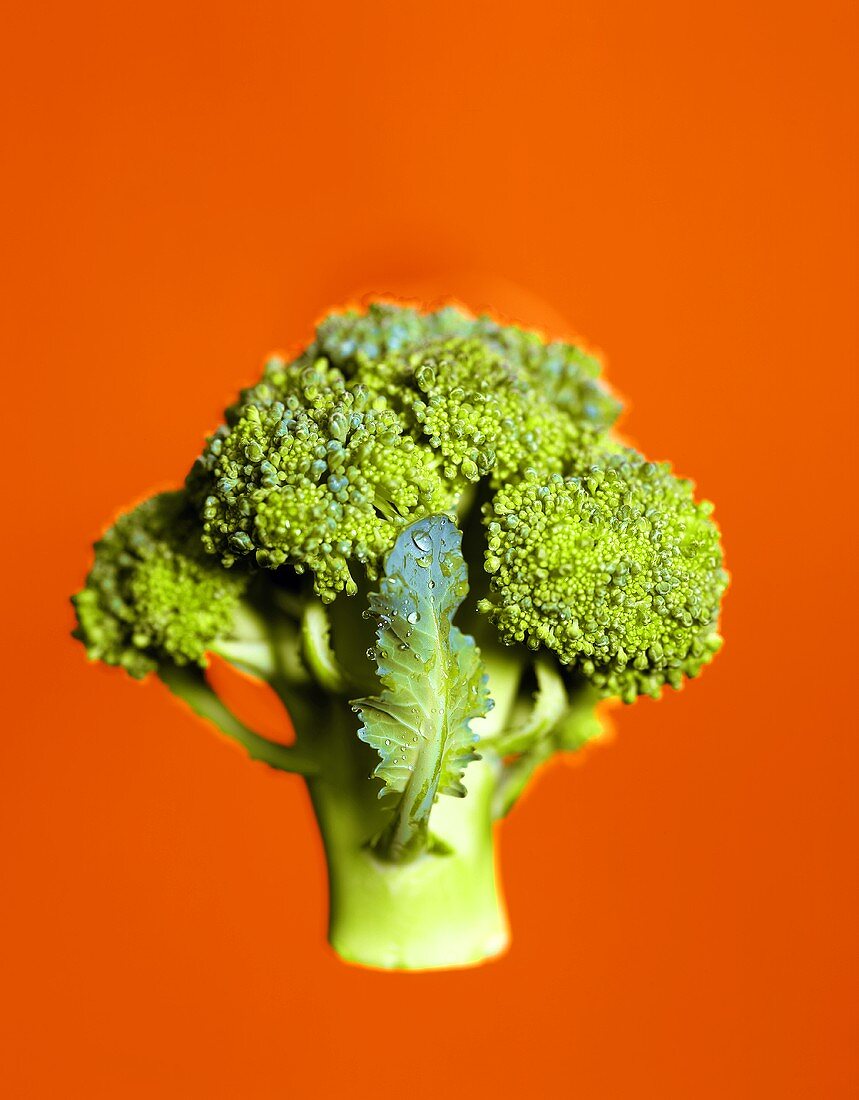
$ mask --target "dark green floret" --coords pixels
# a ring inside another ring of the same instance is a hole
[[[311,353],[323,357],[350,374],[363,365],[381,360],[392,354],[406,353],[428,342],[451,337],[467,337],[476,323],[459,310],[449,307],[431,313],[422,313],[415,309],[386,303],[371,303],[365,313],[352,310],[330,314],[319,324]]]
[[[622,406],[599,379],[601,368],[598,360],[579,346],[561,341],[547,341],[538,333],[513,325],[504,325],[485,315],[474,318],[451,306],[423,314],[414,309],[383,303],[372,303],[364,314],[353,310],[331,314],[318,326],[315,343],[307,353],[324,357],[350,375],[363,366],[384,360],[391,355],[407,355],[427,344],[453,339],[476,340],[503,359],[521,380],[578,422],[586,422],[598,431],[608,430],[617,418]]]

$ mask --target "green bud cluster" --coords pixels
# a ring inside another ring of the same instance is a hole
[[[331,313],[318,327],[314,342],[292,362],[276,356],[267,363],[261,381],[241,393],[188,475],[185,492],[160,494],[121,518],[97,545],[95,566],[75,603],[80,637],[91,655],[141,676],[163,662],[205,664],[205,652],[227,637],[250,577],[266,575],[294,589],[288,578],[306,572],[322,602],[357,594],[363,577],[378,579],[401,531],[420,519],[446,512],[467,520],[475,483],[480,483],[485,544],[483,585],[478,580],[480,560],[471,563],[473,585],[489,592],[478,604],[506,644],[548,650],[580,682],[629,701],[695,675],[719,648],[718,610],[727,579],[709,504],[695,502],[691,485],[618,443],[610,434],[619,403],[600,383],[598,362],[579,347],[448,307],[432,313],[375,303],[364,312]]]
[[[600,381],[600,364],[598,359],[577,345],[562,341],[546,341],[540,334],[512,325],[504,325],[488,316],[471,317],[451,306],[424,315],[415,309],[373,302],[364,314],[354,311],[330,314],[317,329],[316,340],[306,354],[325,358],[351,375],[360,367],[378,363],[392,355],[406,354],[427,344],[452,339],[476,340],[499,356],[523,382],[575,421],[587,424],[600,431],[608,430],[617,418],[621,406]]]
[[[424,516],[455,509],[468,484],[487,477],[497,486],[529,467],[565,472],[581,438],[601,430],[617,410],[596,384],[594,364],[575,348],[544,344],[539,337],[448,309],[425,315],[395,306],[375,305],[365,314],[333,314],[319,326],[316,342],[293,363],[270,360],[261,383],[243,392],[189,475],[188,488],[201,513],[203,545],[227,567],[246,557],[265,569],[290,565],[297,572],[311,571],[316,592],[324,602],[358,591],[357,567],[374,579],[401,529]],[[556,405],[535,381],[543,370],[555,380]]]
[[[83,642],[90,658],[123,668],[135,678],[142,678],[165,660],[178,665],[205,665],[207,649],[217,640],[230,632],[236,610],[249,580],[246,571],[225,571],[201,546],[198,521],[183,492],[157,494],[118,519],[95,546],[95,562],[82,591],[72,598],[79,622],[74,635]]]
[[[361,564],[372,577],[400,528],[417,518],[451,508],[456,492],[441,474],[435,454],[417,445],[386,401],[359,383],[348,385],[340,372],[320,360],[316,365],[270,371],[265,382],[256,388],[253,399],[233,412],[232,424],[216,433],[190,475],[188,486],[201,508],[203,545],[228,567],[249,554],[265,569],[290,564],[297,572],[312,569],[318,594],[326,603],[342,591],[352,595],[358,590],[349,565]]]
[[[683,678],[695,676],[721,645],[716,627],[719,605],[726,584],[717,529],[710,519],[711,504],[694,502],[691,483],[674,477],[667,466],[649,463],[632,450],[611,446],[581,456],[579,474],[565,478],[556,474],[546,478],[531,470],[520,482],[506,484],[486,507],[487,543],[484,566],[491,577],[491,595],[481,603],[481,609],[492,618],[505,642],[552,650],[565,665],[573,666],[605,695],[615,695],[629,702],[642,693],[658,696],[663,683],[679,688]]]

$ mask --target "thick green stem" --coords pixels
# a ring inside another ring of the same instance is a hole
[[[377,785],[366,778],[373,758],[357,740],[353,729],[334,729],[326,737],[325,774],[307,780],[326,854],[330,886],[329,941],[336,952],[347,961],[377,968],[415,970],[469,966],[489,959],[503,951],[508,941],[507,923],[496,877],[491,802],[496,770],[486,760],[470,764],[465,772],[466,798],[441,797],[433,808],[429,827],[435,841],[426,852],[410,862],[389,862],[374,855],[369,842],[385,827],[388,819],[377,797]]]

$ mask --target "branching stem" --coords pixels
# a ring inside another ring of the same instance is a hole
[[[296,746],[286,746],[270,740],[252,730],[239,720],[223,702],[208,683],[202,670],[195,667],[166,666],[159,670],[160,678],[173,694],[183,701],[198,715],[215,725],[223,734],[241,745],[252,759],[260,761],[280,770],[311,776],[317,771],[317,764],[315,760]]]

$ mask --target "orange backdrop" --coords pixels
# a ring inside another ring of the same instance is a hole
[[[596,3],[122,4],[18,4],[4,26],[3,216],[4,522],[3,953],[0,1091],[13,1098],[260,1098],[323,1096],[669,1098],[837,1098],[855,1095],[856,863],[853,580],[849,563],[856,355],[856,6],[849,3]],[[610,380],[631,402],[623,427],[652,458],[670,457],[716,503],[734,579],[723,617],[727,648],[699,683],[620,713],[618,737],[577,764],[552,766],[503,828],[502,863],[515,944],[504,960],[470,972],[389,976],[345,967],[323,945],[326,882],[301,783],[253,765],[175,706],[161,689],[85,663],[66,602],[89,565],[88,542],[124,503],[179,480],[220,412],[270,348],[302,340],[325,307],[366,289],[459,296],[583,334],[606,353]]]

